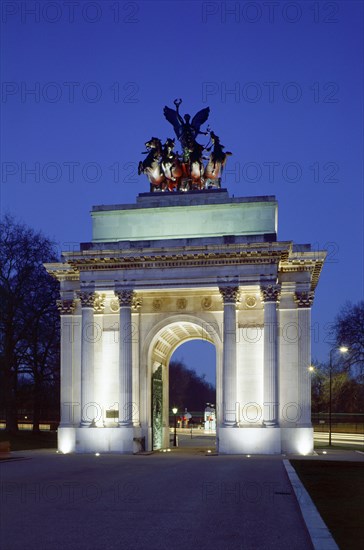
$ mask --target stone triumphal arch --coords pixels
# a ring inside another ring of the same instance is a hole
[[[314,294],[326,253],[288,241],[277,241],[277,203],[274,197],[230,198],[226,190],[214,189],[199,192],[139,194],[135,204],[96,206],[92,209],[93,241],[81,244],[80,250],[63,253],[62,262],[46,265],[47,271],[60,281],[61,347],[61,421],[58,433],[59,449],[63,452],[134,452],[144,437],[146,450],[169,446],[168,362],[173,352],[184,341],[202,338],[214,344],[216,351],[216,376],[217,444],[220,453],[251,453],[274,454],[284,452],[310,453],[314,447],[310,413],[310,317]],[[159,419],[156,424],[152,389],[160,391]]]

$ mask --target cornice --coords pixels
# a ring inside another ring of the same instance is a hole
[[[260,243],[242,243],[205,245],[197,246],[169,246],[161,248],[145,248],[121,250],[86,250],[78,252],[67,252],[62,255],[66,261],[62,263],[53,263],[45,264],[48,273],[60,281],[75,281],[79,280],[81,272],[92,271],[162,269],[195,268],[201,268],[229,266],[233,267],[245,265],[276,265],[278,273],[310,272],[311,276],[311,291],[316,288],[325,258],[327,252],[321,251],[311,251],[293,252],[293,243],[287,240],[282,242]]]
[[[84,251],[80,253],[66,253],[67,263],[74,272],[94,270],[127,269],[154,269],[220,266],[250,264],[277,264],[288,259],[292,243],[255,243],[254,245],[244,244],[238,244],[221,246],[191,247],[149,250],[93,251]]]

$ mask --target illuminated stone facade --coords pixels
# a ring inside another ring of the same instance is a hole
[[[313,448],[313,433],[310,417],[310,314],[315,290],[326,253],[312,250],[310,246],[277,241],[277,204],[274,197],[230,198],[225,190],[175,194],[159,193],[139,195],[136,204],[93,207],[93,241],[81,245],[80,251],[64,253],[62,263],[46,265],[47,270],[61,282],[61,299],[58,304],[61,315],[61,422],[59,430],[59,449],[64,452],[136,452],[144,438],[146,449],[169,446],[168,364],[173,352],[181,343],[194,339],[205,339],[216,346],[216,421],[218,449],[220,453],[278,454],[282,452],[309,453]],[[153,399],[152,390],[154,378],[158,384],[159,400]]]

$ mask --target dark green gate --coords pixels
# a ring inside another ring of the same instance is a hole
[[[162,365],[160,365],[157,370],[153,373],[152,378],[152,432],[153,450],[161,449],[163,445],[163,392]]]

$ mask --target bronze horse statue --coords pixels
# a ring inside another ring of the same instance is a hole
[[[212,145],[208,150],[210,151],[212,149],[209,160],[204,172],[205,184],[206,188],[217,187],[221,187],[221,178],[226,161],[228,156],[232,155],[232,152],[223,152],[224,146],[220,142],[219,137],[212,131],[210,131],[210,134]]]
[[[183,118],[178,110],[183,100],[177,98],[174,102],[175,110],[165,106],[163,111],[166,119],[171,123],[182,148],[181,154],[175,152],[175,139],[168,138],[163,146],[159,138],[153,137],[145,144],[147,151],[143,153],[147,155],[145,159],[139,162],[138,169],[138,174],[145,173],[150,183],[150,191],[182,191],[207,189],[221,187],[221,178],[227,158],[232,152],[224,152],[224,146],[220,143],[220,139],[208,126],[206,132],[201,131],[201,126],[207,121],[210,111],[209,107],[199,110],[191,120],[191,115],[185,114]],[[211,146],[199,144],[196,139],[199,134],[210,135]],[[204,156],[204,151],[209,151],[209,157]],[[208,161],[205,167],[204,159]]]
[[[175,189],[179,190],[181,178],[183,173],[182,166],[179,159],[179,155],[174,152],[175,143],[175,139],[168,138],[164,144],[162,153],[161,162],[161,167],[163,171],[164,175],[167,180],[167,186],[169,191],[173,191]]]
[[[144,160],[139,162],[138,169],[138,175],[142,173],[146,174],[150,183],[150,190],[151,192],[159,190],[164,191],[166,186],[166,179],[161,166],[162,150],[162,146],[161,142],[158,138],[152,137],[145,145],[147,149],[147,156]]]
[[[191,185],[192,189],[202,189],[204,184],[204,172],[205,168],[202,161],[204,157],[203,156],[204,147],[196,142],[195,145],[194,150],[190,152],[189,159],[190,173]]]

